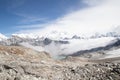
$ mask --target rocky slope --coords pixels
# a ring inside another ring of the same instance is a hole
[[[87,58],[75,57],[68,57],[62,60],[56,60],[52,59],[48,53],[44,52],[38,52],[28,48],[17,46],[0,46],[0,80],[119,80],[120,78],[120,62],[119,64],[120,59],[118,58],[117,60],[113,59],[110,61],[109,59],[105,60],[91,60]]]

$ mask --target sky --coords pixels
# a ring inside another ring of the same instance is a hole
[[[52,31],[60,31],[72,33],[78,33],[83,34],[97,32],[105,32],[117,27],[118,26],[120,25],[120,0],[0,0],[0,33],[2,33],[8,35],[15,33],[42,33]],[[119,31],[118,28],[117,31]]]
[[[55,20],[60,17],[63,16],[69,12],[73,11],[71,10],[76,10],[80,8],[82,8],[86,5],[82,4],[82,1],[80,0],[0,0],[0,31],[1,33],[10,34],[18,31],[23,30],[31,29],[31,26],[32,25],[34,25],[34,27],[32,27],[33,28],[35,29],[37,26],[37,28],[40,27],[35,25],[42,25],[47,23],[51,23],[50,22]]]

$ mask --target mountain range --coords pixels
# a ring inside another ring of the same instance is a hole
[[[66,32],[62,32],[52,31],[43,35],[39,34],[35,35],[37,34],[23,34],[25,33],[19,34],[12,34],[12,36],[11,37],[7,37],[2,34],[0,34],[0,44],[3,45],[12,46],[10,45],[15,46],[23,46],[29,48],[31,48],[35,50],[41,52],[39,51],[44,51],[50,53],[53,57],[58,58],[58,56],[65,56],[80,55],[84,53],[89,53],[104,50],[104,51],[107,50],[111,49],[112,48],[117,46],[112,45],[110,44],[116,44],[114,43],[119,42],[120,34],[115,30],[111,32],[107,32],[103,34],[102,32],[102,34],[97,32],[94,34],[90,36],[83,35],[73,34],[72,35]],[[109,45],[111,45],[111,46],[109,49]],[[119,46],[118,44],[117,48]]]

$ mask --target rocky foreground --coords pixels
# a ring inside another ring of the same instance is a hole
[[[56,60],[52,59],[48,53],[43,52],[39,52],[32,50],[28,48],[21,47],[15,46],[0,46],[0,80],[120,80],[120,67],[119,58],[115,59],[94,60],[90,60],[85,58],[75,57],[67,57],[66,59],[60,60]]]

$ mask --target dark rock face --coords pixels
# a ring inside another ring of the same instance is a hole
[[[54,41],[55,43],[60,44],[69,44],[69,41],[63,41],[59,40],[61,41]]]
[[[71,38],[74,39],[81,39],[81,37],[76,35],[75,35]]]
[[[47,45],[51,43],[53,41],[51,39],[47,38],[45,38],[43,42],[46,46]]]

